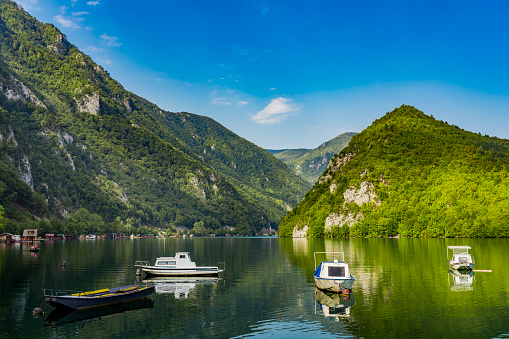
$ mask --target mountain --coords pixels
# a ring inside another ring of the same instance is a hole
[[[356,133],[348,132],[349,133],[344,133],[322,144],[314,149],[303,149],[273,150],[267,150],[277,158],[287,164],[288,167],[296,174],[311,184],[315,183],[326,168],[329,161],[334,155],[340,152],[343,148],[347,146],[350,140]]]
[[[282,163],[262,149],[229,131],[211,119],[189,113],[173,113],[162,110],[152,103],[126,90],[88,56],[66,40],[65,36],[53,25],[40,23],[12,1],[0,0],[0,201],[5,217],[3,229],[19,232],[20,227],[30,226],[46,231],[58,231],[76,234],[92,231],[105,232],[159,227],[173,229],[177,226],[191,227],[200,225],[212,231],[228,226],[243,234],[253,234],[264,228],[275,227],[287,211],[301,200],[310,185],[296,176]]]
[[[427,115],[413,107],[404,105],[388,113],[351,139],[349,145],[330,161],[328,167],[302,202],[283,219],[278,233],[283,236],[342,237],[505,237],[509,236],[509,140],[486,136],[466,131]]]

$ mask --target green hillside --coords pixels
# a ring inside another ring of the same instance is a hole
[[[19,233],[21,227],[31,226],[46,231],[59,231],[71,234],[85,233],[94,230],[99,232],[122,231],[132,232],[155,227],[173,229],[177,226],[202,226],[213,232],[225,226],[235,227],[236,233],[253,234],[265,227],[277,225],[287,208],[295,206],[310,186],[259,148],[223,128],[208,118],[187,114],[194,126],[172,124],[168,117],[180,115],[161,111],[157,106],[127,91],[93,60],[67,41],[64,35],[52,25],[40,23],[10,0],[0,0],[0,163],[0,202],[4,211],[3,230]],[[209,130],[202,126],[216,126],[215,145],[223,151],[215,153],[216,159],[233,155],[242,171],[238,176],[234,170],[224,171],[214,157],[204,157],[202,149],[189,136],[194,135],[201,140],[209,140]],[[242,158],[229,148],[238,146],[246,157]]]
[[[329,161],[334,155],[339,153],[343,148],[347,146],[350,140],[356,133],[348,132],[349,133],[344,133],[322,144],[314,149],[291,149],[278,152],[273,151],[274,156],[285,163],[296,174],[311,184],[315,183],[326,168]]]
[[[313,188],[299,205],[283,219],[280,225],[280,236],[305,235],[316,237],[387,237],[392,236],[417,237],[509,237],[509,176],[507,170],[509,162],[509,141],[473,133],[437,120],[410,106],[401,106],[377,120],[370,126],[352,138],[350,144],[335,157]]]

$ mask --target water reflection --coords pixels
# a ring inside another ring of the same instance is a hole
[[[142,283],[153,283],[155,286],[155,292],[159,294],[174,294],[176,299],[186,299],[189,297],[189,293],[199,284],[215,284],[221,279],[217,277],[152,277],[150,278],[141,280]]]
[[[461,271],[449,269],[448,279],[449,285],[452,291],[464,291],[473,290],[473,283],[475,274],[474,271]]]
[[[68,308],[55,308],[47,317],[44,324],[45,326],[56,327],[65,324],[78,322],[123,313],[125,312],[154,307],[154,300],[146,298],[143,299],[100,307],[94,308],[76,310]]]
[[[355,304],[355,300],[354,296],[351,291],[349,295],[345,294],[333,293],[323,291],[315,287],[315,291],[314,295],[316,300],[315,307],[315,313],[324,315],[326,317],[333,317],[337,322],[341,318],[346,318],[350,316],[350,308]]]

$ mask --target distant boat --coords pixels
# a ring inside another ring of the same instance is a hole
[[[204,266],[200,267],[196,265],[196,263],[192,261],[188,252],[177,252],[174,257],[161,257],[157,258],[155,263],[152,267],[148,261],[135,261],[135,267],[140,267],[142,271],[148,275],[163,276],[217,276],[224,271],[224,269],[220,269],[216,266]]]
[[[354,277],[350,273],[348,263],[344,262],[344,252],[314,252],[315,268],[314,276],[316,287],[322,290],[338,293],[350,291],[355,281]],[[337,259],[330,261],[322,261],[317,268],[316,254],[326,254],[341,255],[342,259],[341,261]]]
[[[94,234],[90,234],[86,236],[85,239],[88,240],[96,240],[97,238],[98,237]]]
[[[453,251],[452,252],[452,258],[447,260],[449,264],[451,269],[456,270],[462,270],[469,271],[473,270],[475,263],[473,258],[469,252],[467,251],[472,248],[469,246],[447,246],[448,258],[449,258],[449,250]]]
[[[32,246],[31,246],[29,250],[29,251],[33,252],[37,252],[39,251],[39,247],[36,245]]]
[[[22,241],[21,236],[19,235],[13,235],[11,239],[12,239],[11,242],[14,243],[21,243]]]
[[[154,292],[154,286],[142,287],[135,285],[129,285],[121,287],[110,288],[86,292],[63,290],[56,291],[52,289],[44,289],[44,295],[45,299],[51,306],[58,307],[65,307],[73,309],[81,309],[101,306],[135,300],[145,298]]]

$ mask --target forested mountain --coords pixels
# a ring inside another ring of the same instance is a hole
[[[234,227],[241,234],[255,233],[264,227],[276,226],[289,206],[295,206],[310,186],[262,149],[232,133],[210,119],[188,113],[165,112],[146,100],[127,91],[93,60],[67,41],[65,36],[53,25],[39,22],[10,0],[0,0],[0,203],[8,220],[4,220],[3,230],[18,232],[21,224],[39,228],[43,231],[59,230],[74,234],[91,231],[93,226],[99,232],[146,227],[201,226],[213,231],[224,226]]]
[[[267,150],[277,158],[287,164],[288,167],[296,174],[313,185],[326,168],[329,161],[334,155],[339,153],[343,148],[347,146],[350,140],[356,133],[352,132],[344,133],[322,144],[314,149],[292,149],[277,151],[279,150]]]
[[[401,106],[377,120],[362,132],[352,137],[349,145],[330,161],[326,170],[302,202],[281,221],[279,233],[283,236],[374,237],[404,236],[410,237],[509,237],[509,140],[475,134],[437,120],[410,106]]]

